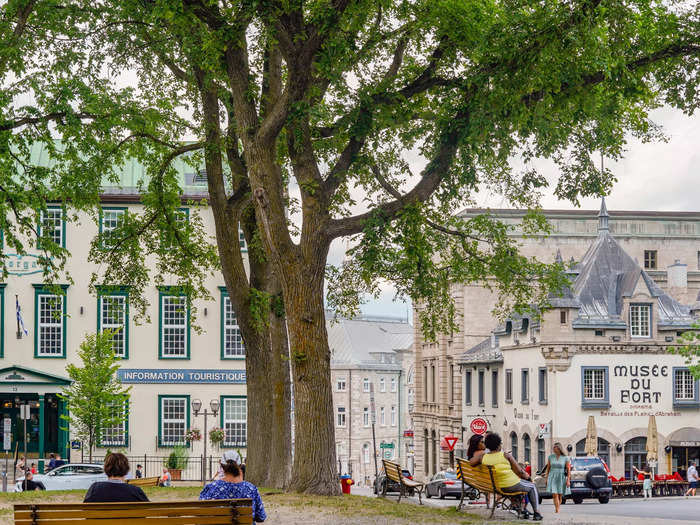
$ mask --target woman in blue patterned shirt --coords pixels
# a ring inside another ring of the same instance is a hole
[[[256,486],[248,482],[243,480],[243,473],[234,456],[239,456],[233,451],[226,451],[221,460],[221,464],[223,471],[223,477],[206,485],[200,494],[199,499],[204,500],[225,499],[248,498],[252,499],[252,504],[253,518],[255,522],[263,522],[267,518],[261,497]]]

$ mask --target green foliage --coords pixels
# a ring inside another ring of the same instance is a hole
[[[112,340],[114,335],[113,330],[105,330],[97,334],[87,334],[78,351],[78,356],[82,363],[82,367],[72,364],[66,365],[66,371],[72,382],[59,396],[66,402],[68,414],[61,417],[70,425],[71,432],[87,444],[90,460],[92,456],[92,450],[98,439],[100,429],[122,424],[128,416],[128,395],[131,387],[124,387],[116,376],[120,360],[114,353]]]
[[[187,448],[183,446],[175,446],[169,455],[164,461],[164,466],[169,469],[184,470],[187,466],[189,459],[189,453]]]
[[[671,347],[670,352],[684,357],[687,365],[695,378],[700,379],[700,323],[696,322],[689,331],[685,331],[677,338],[679,345]]]

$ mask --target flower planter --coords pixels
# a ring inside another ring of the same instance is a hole
[[[171,480],[173,481],[177,481],[181,480],[182,470],[180,469],[168,469],[169,472],[171,476]]]

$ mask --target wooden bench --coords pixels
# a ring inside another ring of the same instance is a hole
[[[463,482],[472,487],[485,494],[493,494],[494,500],[491,506],[491,512],[489,518],[493,517],[496,508],[500,507],[503,510],[517,513],[522,507],[522,498],[525,493],[524,491],[514,492],[503,492],[496,484],[494,474],[494,467],[485,465],[471,466],[466,458],[456,458],[458,471],[458,475]],[[464,484],[462,490],[462,497],[457,507],[458,510],[462,508],[464,497]]]
[[[134,485],[142,487],[147,486],[158,486],[159,476],[154,477],[136,478],[125,480],[129,484]]]
[[[402,496],[404,496],[406,489],[411,489],[419,493],[419,504],[422,504],[422,493],[424,489],[424,484],[407,478],[403,474],[400,464],[386,460],[382,460],[387,479],[399,484],[399,495],[398,502],[400,502]],[[387,489],[388,483],[385,483],[382,492],[381,496],[385,498]]]
[[[19,525],[122,525],[126,523],[133,525],[141,524],[176,525],[196,525],[200,524],[217,525],[253,524],[252,499],[233,499],[227,500],[145,502],[121,503],[58,503],[14,504],[14,524]]]

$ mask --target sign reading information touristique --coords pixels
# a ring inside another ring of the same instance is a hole
[[[245,370],[188,369],[119,369],[117,373],[118,379],[123,383],[180,384],[200,384],[204,383],[225,384],[246,384],[246,374]]]

